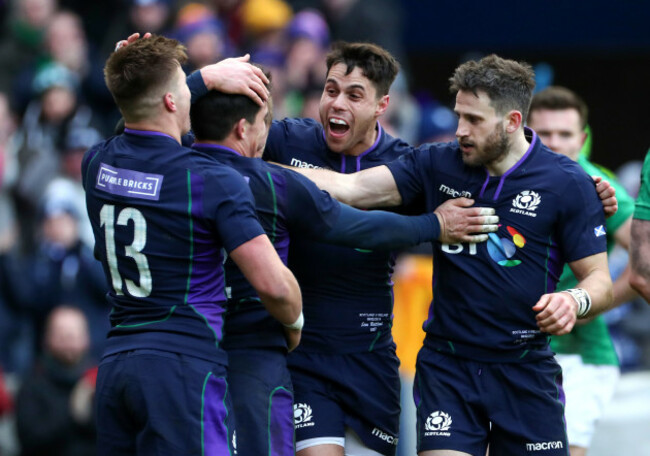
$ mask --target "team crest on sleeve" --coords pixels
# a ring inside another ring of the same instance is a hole
[[[594,228],[594,234],[597,238],[598,237],[606,235],[606,230],[604,226],[605,225],[600,225]]]
[[[294,406],[294,424],[297,429],[307,427],[314,426],[315,424],[312,420],[313,416],[311,407],[305,403],[295,403]]]
[[[532,217],[536,217],[537,215],[536,210],[539,206],[541,202],[541,196],[537,192],[530,190],[526,190],[521,192],[513,199],[512,203],[513,207],[509,211],[513,213],[525,215]]]
[[[435,411],[428,416],[425,423],[425,431],[424,436],[449,436],[451,435],[449,431],[451,427],[452,423],[452,419],[450,415],[442,411]]]

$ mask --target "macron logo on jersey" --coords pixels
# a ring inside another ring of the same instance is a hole
[[[443,184],[442,183],[439,187],[439,191],[440,191],[454,198],[462,197],[471,198],[472,196],[471,192],[465,191],[459,191],[449,187]]]
[[[549,442],[526,443],[526,451],[540,451],[552,449],[563,449],[564,447],[562,441],[547,441]]]
[[[163,180],[163,175],[148,173],[144,173],[127,169],[117,168],[101,163],[97,177],[96,188],[105,192],[117,195],[158,201]]]
[[[319,166],[300,160],[296,158],[292,158],[290,162],[290,165],[295,167],[302,168],[325,169],[324,168],[324,167]]]

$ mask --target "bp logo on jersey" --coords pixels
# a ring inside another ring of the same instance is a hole
[[[536,210],[541,202],[541,197],[538,193],[531,190],[526,190],[521,192],[513,199],[512,204],[513,206],[509,212],[525,215],[532,217],[537,217]]]
[[[441,411],[435,411],[428,416],[425,423],[425,431],[424,436],[451,436],[450,432],[445,431],[449,431],[452,423],[452,420],[449,414]]]
[[[514,228],[510,226],[505,226],[510,237],[500,237],[494,233],[489,233],[488,236],[487,249],[491,259],[501,266],[506,267],[513,267],[521,264],[521,260],[511,259],[515,254],[518,248],[523,248],[526,243],[525,237]]]
[[[312,421],[313,416],[311,407],[307,404],[303,403],[294,404],[294,422],[296,429],[301,428],[313,426],[316,424]]]

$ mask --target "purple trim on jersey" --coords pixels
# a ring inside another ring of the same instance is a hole
[[[205,143],[199,142],[194,142],[192,146],[192,147],[196,146],[199,147],[215,149],[221,150],[233,153],[237,155],[243,156],[242,154],[235,150],[231,148],[224,146],[216,144]]]
[[[356,162],[356,170],[357,172],[361,170],[361,164],[360,162],[361,158],[375,149],[376,149],[381,139],[383,130],[379,122],[377,122],[377,126],[378,132],[376,140],[372,146],[367,150],[358,156]]]
[[[529,147],[523,156],[509,169],[502,175],[499,184],[493,197],[493,200],[497,200],[499,196],[503,186],[506,178],[513,172],[525,161],[532,151],[535,146],[537,139],[537,134],[532,130],[526,127],[525,126],[524,132],[532,132],[532,139],[530,143]],[[488,184],[490,175],[486,168],[486,179],[483,185],[479,194],[480,197],[483,197],[484,191]]]
[[[562,382],[562,377],[563,376],[559,375],[554,378],[554,382],[557,388],[558,392],[558,399],[563,405],[564,407],[566,404],[566,398],[565,393],[563,389]]]
[[[361,158],[376,149],[382,137],[383,130],[379,122],[377,120],[377,128],[378,132],[377,137],[375,141],[372,146],[365,151],[363,153],[356,157],[356,172],[359,172],[361,169]],[[345,173],[346,167],[346,155],[341,154],[341,173]],[[323,135],[325,139],[325,134],[323,130]]]
[[[273,456],[290,455],[294,454],[294,448],[293,444],[294,438],[293,407],[293,396],[290,392],[283,388],[278,388],[272,394],[270,398],[269,422],[269,454]]]
[[[139,130],[128,128],[124,128],[124,132],[127,133],[140,136],[160,136],[167,137],[177,142],[178,142],[175,138],[168,134],[162,132],[152,131],[143,130]]]
[[[551,242],[548,248],[547,272],[548,270],[547,279],[547,293],[554,292],[560,277],[563,271],[563,267],[564,261],[562,261],[559,247],[556,242]]]
[[[517,163],[504,173],[500,180],[500,182],[494,195],[493,200],[497,200],[506,178],[520,166],[528,157],[531,153],[536,143],[537,139],[537,135],[534,131],[524,127],[524,132],[528,131],[532,132],[532,139],[530,143],[529,147],[525,153],[517,162]]]
[[[202,442],[203,454],[210,455],[228,455],[230,452],[228,443],[229,439],[229,434],[226,424],[226,419],[228,412],[225,401],[227,386],[224,378],[210,375],[206,381],[204,388],[202,418]]]

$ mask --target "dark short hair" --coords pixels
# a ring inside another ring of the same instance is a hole
[[[147,39],[140,39],[112,53],[105,64],[104,71],[105,82],[121,112],[127,120],[139,120],[147,115],[151,105],[151,97],[155,97],[156,93],[170,83],[180,65],[186,62],[187,58],[185,47],[175,40],[155,35]]]
[[[261,107],[246,95],[228,94],[215,90],[211,90],[193,103],[190,110],[190,116],[193,133],[198,140],[222,141],[228,136],[237,122],[244,117],[248,123],[253,123]],[[269,97],[269,112],[266,120],[270,124],[272,116],[272,107],[271,100]],[[272,76],[269,71],[259,65],[253,64],[261,69],[270,81]],[[266,88],[271,89],[270,83]]]
[[[583,99],[574,92],[567,88],[559,86],[551,86],[534,95],[531,102],[528,118],[530,122],[530,115],[536,110],[559,110],[574,109],[579,113],[581,128],[584,129],[588,122],[588,108]]]
[[[479,90],[485,92],[490,98],[492,107],[500,114],[504,114],[511,109],[515,109],[521,112],[523,119],[526,119],[529,106],[535,84],[534,73],[530,65],[524,62],[519,62],[502,58],[494,54],[492,54],[477,61],[468,61],[457,67],[453,75],[449,80],[452,93],[460,91],[469,91],[476,95]]]
[[[359,67],[363,75],[372,82],[376,90],[378,97],[387,95],[391,85],[394,81],[399,71],[399,63],[389,52],[377,45],[369,43],[348,43],[343,41],[334,43],[331,50],[327,56],[327,73],[335,65],[341,63],[345,64],[347,68],[346,75],[351,73],[355,67]]]

